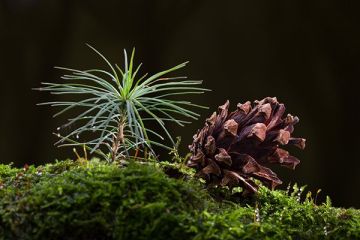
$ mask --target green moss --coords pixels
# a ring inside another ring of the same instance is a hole
[[[345,209],[332,207],[327,203],[318,206],[314,204],[313,200],[308,197],[300,202],[298,196],[299,191],[294,191],[292,195],[288,195],[283,191],[271,191],[266,188],[262,187],[257,197],[252,202],[245,206],[241,203],[231,205],[225,211],[214,214],[209,212],[203,212],[203,223],[202,228],[195,230],[200,233],[198,239],[360,239],[360,211],[353,209]],[[256,208],[259,212],[259,218],[256,220]]]
[[[0,239],[50,239],[87,239],[325,239],[360,239],[360,210],[333,208],[329,202],[318,206],[314,204],[310,196],[298,202],[299,189],[295,186],[291,194],[281,191],[271,191],[262,187],[256,197],[249,199],[244,199],[225,190],[216,190],[208,193],[199,182],[191,179],[186,169],[181,169],[177,172],[173,164],[144,164],[132,162],[126,167],[120,167],[115,164],[107,164],[97,160],[88,162],[70,161],[62,161],[36,168],[32,166],[27,169],[18,169],[5,165],[0,165]],[[164,172],[175,173],[178,179],[170,178]],[[257,208],[259,212],[258,220],[255,215]]]

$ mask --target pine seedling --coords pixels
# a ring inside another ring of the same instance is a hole
[[[187,123],[186,119],[197,119],[200,115],[191,109],[196,108],[206,108],[206,107],[182,100],[174,100],[174,96],[186,96],[192,94],[201,94],[209,90],[198,86],[203,82],[196,80],[188,80],[184,77],[165,77],[165,75],[182,68],[186,66],[187,62],[178,65],[150,76],[146,75],[138,77],[141,64],[135,67],[134,62],[135,49],[133,50],[129,61],[126,50],[124,50],[124,65],[123,69],[116,65],[111,64],[98,50],[88,45],[93,51],[103,59],[110,70],[97,69],[79,70],[60,67],[55,68],[69,72],[61,77],[65,82],[59,83],[41,83],[45,86],[37,90],[50,92],[56,95],[71,95],[77,98],[70,100],[41,103],[40,105],[48,105],[62,108],[53,116],[56,117],[75,108],[82,111],[56,130],[68,129],[71,125],[71,130],[64,135],[57,134],[60,139],[55,145],[62,146],[81,146],[85,144],[90,153],[98,153],[110,162],[128,155],[129,150],[140,149],[145,155],[147,151],[154,155],[154,146],[162,147],[170,151],[176,144],[167,127],[167,123],[172,122],[182,126]],[[163,131],[160,132],[146,127],[150,121],[157,123]],[[79,142],[79,136],[92,136],[89,140]]]

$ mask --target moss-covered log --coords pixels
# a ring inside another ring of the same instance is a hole
[[[301,190],[295,187],[291,194],[284,191],[271,191],[261,187],[259,193],[253,199],[244,199],[224,191],[207,192],[199,181],[188,179],[184,180],[180,177],[185,173],[177,174],[178,179],[169,178],[158,164],[141,164],[133,162],[126,167],[120,167],[115,164],[109,164],[95,160],[90,161],[64,161],[37,167],[31,166],[20,170],[7,165],[0,165],[0,239],[220,239],[360,239],[360,210],[330,207],[330,201],[316,206],[310,195],[301,196]],[[167,164],[165,172],[169,172],[171,165]]]

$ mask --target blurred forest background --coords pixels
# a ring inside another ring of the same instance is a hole
[[[300,122],[296,127],[294,135],[307,138],[307,148],[303,151],[293,150],[294,155],[301,159],[301,163],[295,171],[284,169],[276,171],[284,181],[283,188],[290,182],[308,185],[308,190],[322,189],[322,196],[330,195],[336,206],[360,207],[360,160],[357,151],[360,147],[359,134],[359,91],[358,84],[360,73],[359,63],[360,55],[360,1],[308,1],[300,0],[266,1],[152,0],[111,0],[107,1],[83,0],[0,0],[0,74],[1,86],[0,149],[1,163],[13,162],[17,167],[27,164],[40,164],[70,157],[76,158],[70,149],[57,149],[53,145],[56,139],[52,134],[65,118],[52,119],[55,109],[35,106],[38,102],[60,100],[55,96],[32,90],[44,81],[51,82],[58,81],[62,72],[52,67],[61,66],[83,69],[91,67],[107,67],[84,43],[92,44],[113,62],[123,64],[123,49],[137,48],[136,63],[144,62],[143,72],[153,73],[173,66],[189,59],[191,64],[179,73],[194,79],[204,79],[204,86],[214,91],[191,99],[195,102],[208,105],[211,109],[202,111],[201,119],[182,129],[173,127],[173,134],[182,136],[181,150],[184,155],[196,130],[202,126],[206,117],[227,99],[231,100],[231,106],[234,110],[237,103],[273,95],[286,104],[288,112],[300,117]],[[167,159],[167,153],[163,153],[160,158]]]

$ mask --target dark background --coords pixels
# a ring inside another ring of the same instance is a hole
[[[295,171],[276,169],[286,186],[289,181],[308,185],[310,190],[322,189],[322,196],[330,195],[336,206],[360,207],[359,112],[358,92],[360,45],[360,6],[349,1],[288,1],[206,1],[184,0],[168,1],[131,0],[126,1],[64,0],[0,0],[0,84],[1,90],[0,145],[1,163],[13,162],[18,166],[25,164],[39,164],[69,157],[75,157],[70,150],[63,150],[52,147],[55,139],[51,134],[64,120],[50,117],[56,110],[45,107],[37,107],[35,103],[58,99],[45,93],[34,91],[30,88],[39,87],[41,81],[59,81],[60,72],[52,67],[56,65],[84,69],[90,67],[105,67],[101,60],[86,47],[85,43],[92,44],[113,62],[123,63],[122,49],[136,47],[137,54],[136,59],[144,63],[143,72],[153,73],[190,59],[190,65],[179,73],[195,79],[204,79],[204,86],[215,91],[196,98],[192,101],[210,106],[209,110],[202,111],[202,118],[183,129],[174,128],[173,133],[183,137],[182,152],[186,154],[186,145],[191,142],[193,133],[202,126],[205,118],[228,98],[234,107],[240,102],[274,96],[287,105],[287,111],[300,117],[301,121],[296,127],[295,135],[307,138],[307,148],[303,151],[293,151],[302,161]]]

